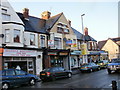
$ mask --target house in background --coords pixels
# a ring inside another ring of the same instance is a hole
[[[110,60],[116,58],[120,58],[120,37],[116,37],[118,38],[108,38],[108,40],[100,41],[98,42],[98,46],[100,50],[103,50],[108,52],[108,55]]]

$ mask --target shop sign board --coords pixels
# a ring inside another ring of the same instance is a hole
[[[68,55],[68,53],[64,53],[63,52],[59,53],[59,55]]]
[[[54,46],[54,40],[48,40],[48,46]]]
[[[88,54],[87,45],[86,43],[82,44],[81,45],[81,54],[84,55]]]
[[[37,54],[37,51],[31,50],[24,50],[10,49],[4,49],[3,57],[4,56],[24,56],[33,57],[34,55],[34,58]]]

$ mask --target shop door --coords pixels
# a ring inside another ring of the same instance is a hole
[[[29,73],[34,74],[34,66],[32,65],[34,65],[32,60],[28,60],[27,62],[27,66],[28,70],[27,68],[28,72]]]

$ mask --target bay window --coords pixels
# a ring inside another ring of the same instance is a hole
[[[34,34],[30,34],[30,45],[35,45],[35,35]]]
[[[20,30],[15,29],[14,32],[14,42],[19,43],[20,41]]]

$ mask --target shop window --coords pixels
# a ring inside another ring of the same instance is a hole
[[[16,30],[15,28],[14,33],[14,42],[15,42],[19,43],[20,41],[20,30]]]
[[[26,72],[18,70],[15,70],[17,76],[18,75],[25,75],[26,73]]]
[[[30,45],[35,45],[35,34],[30,34]]]
[[[10,30],[9,29],[5,29],[5,42],[10,42]]]
[[[41,36],[41,41],[40,45],[41,47],[45,47],[45,36],[41,35],[40,38]]]

